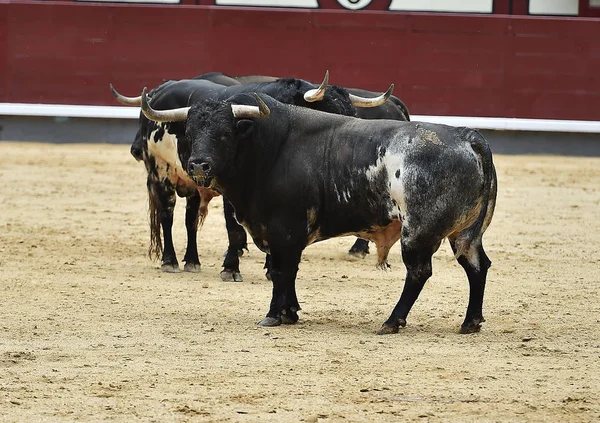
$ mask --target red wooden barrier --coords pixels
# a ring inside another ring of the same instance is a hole
[[[0,0],[0,102],[116,105],[107,87],[111,82],[124,94],[137,95],[144,86],[152,87],[162,80],[188,77],[211,71],[220,71],[232,74],[264,74],[299,77],[318,82],[328,68],[331,73],[330,83],[382,91],[393,81],[396,85],[395,94],[405,102],[412,114],[600,120],[600,18],[555,18],[497,15],[479,15],[290,9],[234,8],[182,5],[97,4],[65,2],[9,2]]]

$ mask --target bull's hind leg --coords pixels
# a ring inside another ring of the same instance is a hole
[[[222,265],[221,278],[224,281],[230,281],[241,282],[243,279],[239,267],[239,258],[243,253],[244,249],[247,249],[247,235],[243,227],[236,221],[234,213],[234,209],[230,202],[223,196],[223,206],[229,245]]]
[[[187,236],[187,246],[183,261],[185,262],[184,271],[196,273],[200,271],[201,266],[198,254],[197,243],[198,218],[200,203],[200,194],[196,191],[191,196],[187,197],[185,221]]]
[[[491,265],[491,262],[486,254],[480,241],[474,243],[463,253],[456,259],[464,269],[468,278],[470,288],[469,301],[465,319],[461,326],[460,333],[469,333],[478,332],[481,327],[481,323],[485,321],[482,312],[482,307],[487,274],[488,269]],[[449,240],[455,255],[457,251],[456,240]]]
[[[406,319],[408,314],[418,297],[422,289],[426,282],[432,274],[432,256],[439,246],[439,241],[433,245],[421,246],[417,248],[407,245],[403,239],[402,246],[402,257],[407,270],[405,284],[400,298],[388,319],[377,333],[380,335],[386,334],[397,333],[400,327],[406,326]]]

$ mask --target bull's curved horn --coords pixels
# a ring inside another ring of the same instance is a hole
[[[270,110],[261,98],[254,92],[253,94],[257,101],[258,106],[241,105],[231,105],[233,114],[235,118],[263,118],[269,116]]]
[[[187,119],[188,113],[191,107],[184,107],[175,109],[165,110],[155,110],[149,105],[148,101],[148,97],[146,93],[147,88],[145,87],[142,92],[141,99],[141,105],[143,114],[149,119],[158,122],[166,122],[183,121]]]
[[[327,69],[324,79],[321,84],[317,89],[312,89],[308,91],[304,94],[304,99],[308,102],[314,102],[322,100],[326,89],[328,85],[329,76],[329,72]]]
[[[141,106],[141,96],[135,97],[127,97],[122,95],[116,91],[116,90],[111,83],[110,85],[110,89],[113,95],[118,102],[124,105],[131,106],[137,106],[137,107]]]
[[[373,98],[368,98],[357,96],[352,94],[348,94],[353,105],[359,107],[375,107],[380,105],[384,103],[390,97],[392,93],[394,88],[393,82],[385,93]]]
[[[266,117],[270,115],[270,110],[266,104],[262,99],[257,93],[253,93],[253,95],[257,101],[259,108],[262,117]]]

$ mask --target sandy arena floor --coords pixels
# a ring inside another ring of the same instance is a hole
[[[351,260],[346,254],[354,238],[341,238],[310,246],[305,252],[297,283],[302,310],[298,325],[266,329],[254,325],[267,312],[272,285],[263,276],[263,256],[253,244],[242,259],[243,283],[221,283],[219,273],[226,239],[220,198],[215,199],[200,235],[201,274],[165,274],[146,255],[149,240],[144,165],[133,160],[126,145],[59,145],[1,142],[0,163],[0,422],[83,421],[380,422],[494,422],[501,421],[588,422],[600,420],[600,159],[540,156],[495,156],[500,188],[496,214],[483,242],[492,261],[483,311],[487,319],[480,334],[458,335],[467,303],[468,281],[446,242],[434,257],[434,274],[411,312],[407,327],[395,336],[374,335],[399,298],[404,272],[398,245],[392,250],[389,272],[376,271],[374,253],[363,260]],[[174,240],[181,260],[185,246],[184,201],[178,201]]]

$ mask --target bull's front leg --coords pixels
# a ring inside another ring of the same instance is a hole
[[[200,272],[201,266],[198,253],[197,242],[198,218],[200,203],[200,195],[196,190],[192,195],[187,197],[185,221],[187,236],[187,246],[183,261],[185,262],[184,271],[196,273]]]
[[[290,247],[283,249],[279,249],[271,247],[271,279],[273,284],[272,297],[269,310],[265,318],[258,323],[261,326],[277,326],[282,324],[292,324],[298,322],[298,311],[301,309],[298,302],[295,287],[295,282],[302,251],[302,247]]]

